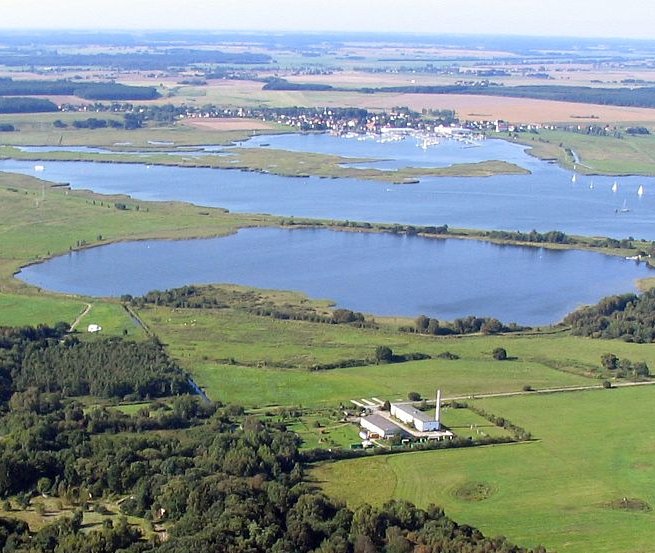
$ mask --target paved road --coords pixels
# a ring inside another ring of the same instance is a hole
[[[447,397],[443,397],[441,401],[450,401],[491,398],[500,397],[507,397],[524,395],[545,394],[582,391],[603,389],[603,384],[593,384],[595,385],[568,387],[547,388],[529,391],[502,392],[492,393],[471,394],[467,395]],[[612,388],[655,385],[655,380],[640,382],[634,382],[612,383]],[[415,404],[415,401],[403,401],[394,403],[402,404]],[[426,399],[427,404],[434,403],[435,399]]]

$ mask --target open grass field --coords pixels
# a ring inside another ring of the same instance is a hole
[[[78,299],[60,298],[49,296],[30,296],[0,293],[0,325],[23,326],[43,324],[53,325],[61,320],[71,324],[82,311],[86,305]]]
[[[629,136],[624,134],[622,138],[598,136],[559,131],[540,130],[539,135],[520,137],[521,142],[533,147],[533,154],[539,157],[556,158],[564,165],[571,167],[574,159],[564,151],[565,147],[576,153],[580,161],[576,166],[577,172],[590,174],[639,175],[655,175],[655,139],[652,135],[640,136]]]
[[[135,321],[130,316],[121,304],[117,302],[103,301],[94,301],[91,308],[88,313],[81,318],[77,331],[86,335],[88,324],[99,324],[103,330],[88,337],[100,338],[108,336],[124,336],[130,339],[142,339],[147,336],[141,326]]]
[[[647,387],[484,400],[475,404],[530,430],[538,440],[531,443],[455,450],[411,453],[344,461],[316,466],[310,476],[328,493],[355,505],[364,502],[380,503],[392,497],[411,500],[424,507],[431,503],[443,506],[447,514],[459,522],[471,524],[492,535],[503,535],[523,546],[545,545],[549,551],[577,553],[650,553],[655,537],[655,465],[653,461],[652,410],[655,389]],[[476,489],[486,491],[482,496],[468,493]]]
[[[138,312],[144,321],[167,345],[169,351],[190,372],[212,399],[249,406],[291,405],[313,406],[337,405],[350,399],[375,396],[392,400],[405,399],[410,390],[431,398],[435,388],[442,387],[446,396],[465,396],[483,393],[520,391],[525,385],[538,389],[565,386],[601,385],[593,371],[599,368],[601,355],[610,352],[621,357],[655,366],[655,350],[651,345],[570,337],[567,333],[439,338],[400,333],[384,326],[379,330],[354,328],[349,326],[274,319],[249,314],[237,309],[202,310],[149,307]],[[317,371],[310,370],[314,364],[371,358],[377,345],[386,345],[398,354],[419,352],[431,355],[433,359],[386,365],[367,364],[363,366]],[[492,361],[491,352],[498,346],[506,348],[513,360],[501,362]],[[435,357],[446,350],[460,356],[458,360],[439,359]]]

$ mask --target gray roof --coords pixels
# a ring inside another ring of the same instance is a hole
[[[428,422],[435,421],[434,411],[430,412],[425,412],[418,409],[410,405],[398,404],[393,404],[397,409],[402,411],[410,415],[415,419],[424,422]]]
[[[401,433],[405,435],[406,431],[396,424],[382,416],[377,414],[373,414],[363,418],[377,427],[384,431],[385,434]]]

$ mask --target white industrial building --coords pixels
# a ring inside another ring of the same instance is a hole
[[[436,405],[434,418],[431,417],[429,413],[421,411],[413,406],[404,404],[391,404],[390,412],[391,416],[397,419],[421,432],[428,432],[439,431],[441,427],[440,420],[440,413],[441,393],[439,389],[437,393]]]
[[[407,435],[407,432],[399,426],[388,419],[378,414],[373,414],[366,417],[362,417],[360,420],[360,424],[367,432],[369,437],[374,438],[385,438],[387,439],[396,436],[403,436]]]

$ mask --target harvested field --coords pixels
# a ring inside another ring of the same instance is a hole
[[[655,121],[655,109],[612,106],[520,98],[511,98],[487,96],[412,94],[387,94],[361,98],[363,103],[368,104],[372,107],[387,108],[400,105],[409,107],[419,111],[423,108],[454,109],[461,119],[482,119],[491,120],[500,119],[512,122],[532,123],[573,121],[582,123],[589,122],[640,122]]]
[[[187,119],[182,122],[187,125],[205,130],[214,131],[254,130],[270,130],[274,128],[274,125],[259,120],[239,118],[222,118],[218,119]]]

